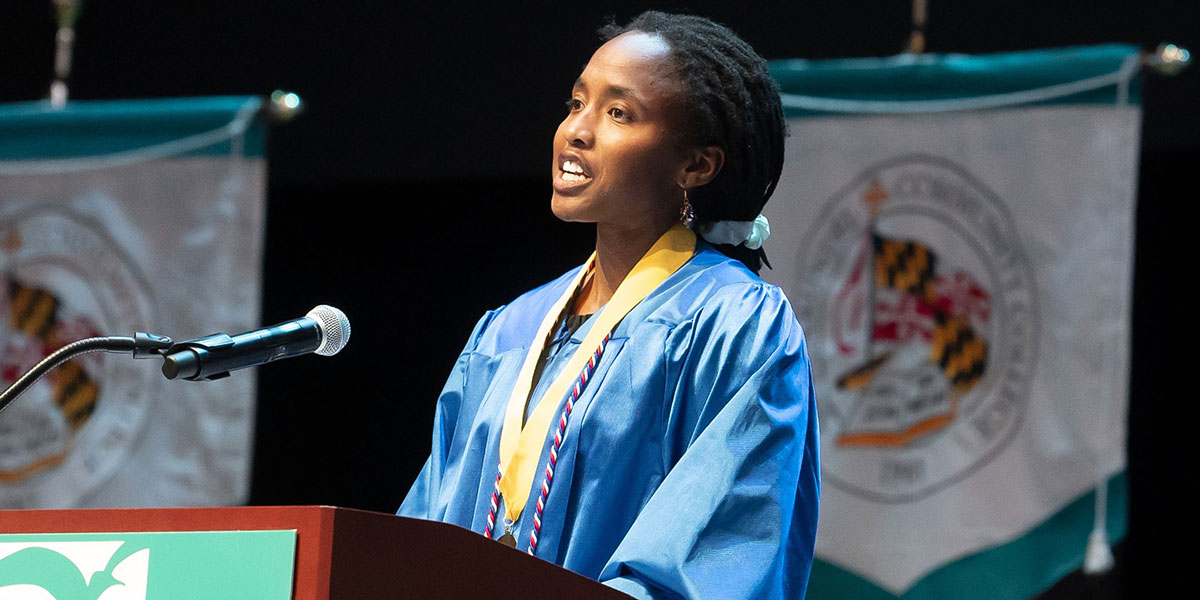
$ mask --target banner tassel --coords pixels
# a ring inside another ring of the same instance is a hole
[[[1105,525],[1107,521],[1106,515],[1107,509],[1107,482],[1102,480],[1096,488],[1096,517],[1093,529],[1088,538],[1082,571],[1088,575],[1097,575],[1105,573],[1111,570],[1115,564]]]
[[[1097,575],[1110,571],[1114,565],[1114,559],[1106,532],[1102,529],[1095,529],[1089,535],[1083,568],[1084,573],[1090,575]]]

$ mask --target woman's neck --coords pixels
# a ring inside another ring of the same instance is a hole
[[[638,262],[672,224],[665,225],[661,230],[640,228],[636,229],[622,229],[598,224],[597,229],[595,265],[592,276],[575,307],[575,314],[593,314],[607,303],[621,283]]]

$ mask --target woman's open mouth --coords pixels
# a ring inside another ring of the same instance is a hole
[[[560,158],[552,183],[556,192],[565,193],[576,191],[586,186],[592,179],[585,166],[581,161],[571,158]]]

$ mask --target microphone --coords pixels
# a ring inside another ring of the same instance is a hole
[[[231,371],[261,365],[277,360],[314,352],[323,356],[332,356],[345,347],[351,332],[349,321],[342,311],[327,305],[319,305],[308,312],[307,316],[234,336],[220,333],[172,345],[164,354],[162,373],[167,379],[212,380],[228,377]]]

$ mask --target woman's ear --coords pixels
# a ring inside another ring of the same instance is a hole
[[[682,172],[679,184],[683,189],[689,189],[707,184],[713,180],[723,167],[725,156],[723,148],[716,146],[698,147],[690,152],[689,161]]]

